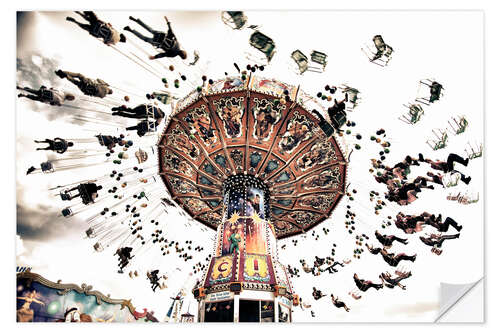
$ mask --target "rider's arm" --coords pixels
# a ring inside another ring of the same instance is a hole
[[[162,58],[167,56],[168,55],[164,52],[162,53],[160,53],[154,56],[150,56],[150,58],[151,60],[156,59]]]

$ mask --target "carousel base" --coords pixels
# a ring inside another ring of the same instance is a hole
[[[285,297],[281,296],[275,296],[274,292],[244,290],[237,294],[230,291],[225,291],[209,294],[199,302],[198,311],[198,322],[291,322],[292,310],[291,312],[292,301]]]

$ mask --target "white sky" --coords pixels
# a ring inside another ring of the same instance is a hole
[[[362,99],[356,111],[348,116],[358,124],[352,131],[363,135],[362,150],[353,154],[348,179],[358,191],[357,200],[352,203],[356,213],[365,217],[357,225],[359,231],[372,235],[382,219],[372,213],[367,194],[371,188],[383,193],[383,188],[376,186],[368,174],[369,160],[381,150],[368,139],[378,128],[386,128],[392,145],[387,164],[393,164],[409,153],[423,152],[426,157],[445,159],[448,151],[462,154],[466,141],[483,143],[483,86],[482,21],[480,13],[450,12],[315,12],[246,12],[250,23],[260,25],[262,32],[274,39],[277,45],[277,53],[263,75],[291,83],[300,83],[303,89],[313,95],[327,84],[348,83],[360,90]],[[355,301],[346,294],[355,288],[352,279],[353,271],[366,279],[376,280],[378,275],[389,267],[379,258],[368,253],[334,275],[324,274],[315,278],[302,272],[300,279],[293,279],[294,290],[312,304],[317,318],[295,307],[294,321],[432,321],[437,313],[439,282],[462,283],[474,281],[483,276],[482,158],[471,162],[465,171],[473,180],[468,187],[481,194],[480,203],[464,206],[445,200],[449,190],[422,191],[418,201],[400,210],[410,213],[418,213],[424,210],[454,217],[464,227],[459,240],[446,241],[442,256],[436,256],[414,236],[410,236],[410,245],[403,248],[396,244],[390,251],[418,252],[417,262],[410,265],[413,276],[406,281],[407,291],[385,289],[365,292],[361,300]],[[173,274],[168,289],[153,294],[143,276],[135,280],[116,274],[116,259],[109,251],[100,254],[92,253],[91,242],[82,238],[86,226],[82,224],[80,232],[44,243],[24,244],[30,250],[23,253],[23,260],[48,279],[77,283],[90,283],[98,290],[115,298],[132,298],[135,307],[153,309],[161,320],[170,306],[169,299],[184,282],[193,261],[185,266],[182,273]],[[18,58],[36,50],[48,58],[58,58],[62,68],[100,78],[120,87],[129,87],[141,93],[160,86],[159,80],[113,50],[96,41],[84,31],[64,20],[66,13],[53,14],[37,14],[36,24],[28,39],[18,46]],[[96,12],[100,18],[122,29],[127,23],[137,29],[137,25],[127,19],[129,15],[139,17],[155,29],[165,28],[163,14],[168,16],[181,43],[191,54],[194,48],[201,53],[200,66],[206,68],[205,74],[215,79],[223,76],[225,71],[234,73],[233,61],[245,66],[244,52],[249,50],[247,44],[250,31],[233,31],[221,23],[219,12],[197,13],[163,12]],[[44,204],[62,209],[63,203],[46,195],[48,187],[75,176],[58,174],[53,178],[44,175],[24,177],[27,166],[44,160],[42,153],[32,153],[35,147],[29,140],[46,137],[88,135],[80,129],[60,122],[50,122],[38,112],[31,111],[31,102],[17,102],[17,182],[25,194],[17,200],[26,205]],[[344,228],[345,200],[330,219],[314,230],[322,235],[322,226],[331,229],[327,237],[300,239],[297,248],[288,240],[278,242],[278,246],[288,244],[285,250],[278,249],[282,263],[299,267],[298,258],[304,258],[310,263],[314,255],[325,256],[329,254],[332,242],[337,244],[337,259],[350,256],[355,244]],[[445,87],[443,99],[425,110],[422,121],[412,128],[397,119],[404,111],[403,105],[416,97],[418,80],[429,77],[438,80]],[[290,52],[298,48],[308,55],[313,48],[327,53],[329,62],[325,74],[308,73],[298,77],[288,70]],[[462,136],[451,136],[448,149],[433,152],[425,143],[434,128],[444,128],[453,115],[466,115],[470,126]],[[396,50],[391,63],[385,69],[369,63],[359,48],[377,33]],[[327,297],[315,302],[311,296],[312,286],[339,296],[352,308],[350,313],[334,308]],[[211,252],[211,245],[206,236],[193,227],[192,240]],[[172,271],[180,262],[164,260],[164,271]],[[168,222],[183,225],[183,217],[169,215]],[[78,180],[99,171],[90,168],[78,174]],[[142,263],[144,271],[156,265],[151,258]],[[127,33],[127,37],[140,45],[144,44]],[[72,86],[66,82],[60,82],[66,89]],[[195,312],[195,305],[192,301],[191,312]]]

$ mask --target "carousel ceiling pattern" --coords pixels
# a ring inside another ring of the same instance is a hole
[[[227,78],[214,83],[201,93],[195,91],[179,102],[176,109],[171,116],[158,142],[159,172],[171,197],[194,219],[213,229],[222,221],[223,203],[223,181],[232,175],[247,174],[258,177],[269,187],[271,202],[271,219],[278,238],[284,238],[307,231],[328,218],[344,194],[347,163],[343,152],[334,135],[327,137],[318,125],[320,121],[297,100],[299,96],[298,89],[277,81],[252,77],[244,82],[237,78]]]

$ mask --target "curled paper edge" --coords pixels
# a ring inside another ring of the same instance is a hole
[[[440,289],[439,306],[439,310],[438,315],[434,321],[435,323],[440,322],[442,317],[446,314],[450,312],[461,300],[467,294],[482,281],[483,281],[484,277],[474,282],[465,284],[455,284],[441,283]]]

